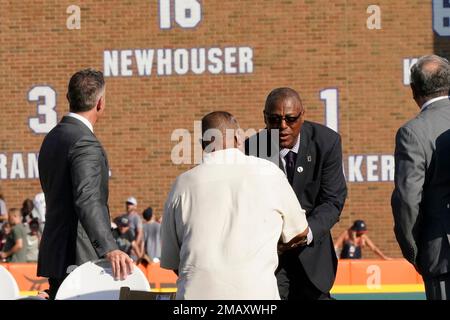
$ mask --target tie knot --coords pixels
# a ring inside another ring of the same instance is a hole
[[[294,162],[295,156],[296,156],[295,152],[291,151],[289,151],[285,156],[286,163],[293,164]]]

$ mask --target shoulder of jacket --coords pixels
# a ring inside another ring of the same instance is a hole
[[[81,134],[81,135],[74,137],[70,146],[68,150],[69,157],[85,154],[85,155],[89,154],[91,155],[95,154],[100,156],[104,154],[103,148],[101,144],[93,135]]]
[[[303,125],[306,126],[305,130],[310,130],[311,138],[311,139],[316,140],[320,140],[324,142],[324,143],[328,143],[332,142],[333,143],[338,139],[340,139],[340,134],[324,125],[314,122],[308,121],[304,121]]]
[[[421,130],[421,128],[423,128],[426,122],[424,115],[420,114],[409,120],[405,123],[399,128],[399,131],[405,131],[414,132],[414,133]]]

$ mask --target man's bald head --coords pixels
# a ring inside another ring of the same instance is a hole
[[[234,141],[240,128],[238,122],[234,116],[228,112],[224,111],[214,111],[204,116],[201,121],[202,123],[202,146],[204,150],[207,146],[210,151],[225,149],[228,147],[236,147],[236,141]]]
[[[421,100],[419,104],[436,97],[447,95],[450,89],[450,65],[447,59],[441,57],[436,55],[428,55],[420,58],[411,68],[411,87],[413,91],[414,98],[416,101]]]

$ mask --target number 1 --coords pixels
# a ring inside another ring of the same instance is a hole
[[[338,89],[334,88],[329,88],[320,91],[320,98],[325,101],[325,125],[338,133]]]

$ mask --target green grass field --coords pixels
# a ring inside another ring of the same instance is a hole
[[[333,297],[338,300],[426,300],[425,293],[423,292],[405,292],[403,293],[365,293],[343,294],[332,294],[332,298]]]

